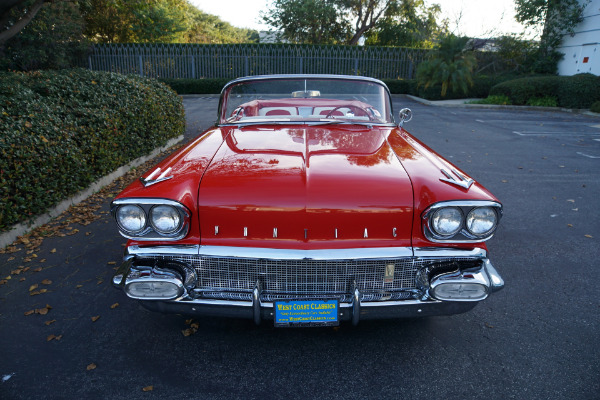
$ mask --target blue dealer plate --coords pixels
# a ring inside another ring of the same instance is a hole
[[[338,300],[299,300],[297,301],[279,301],[274,303],[275,313],[275,326],[280,327],[307,326],[335,326],[339,325],[339,304]]]

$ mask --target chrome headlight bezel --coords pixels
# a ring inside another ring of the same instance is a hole
[[[499,202],[489,201],[467,200],[463,201],[459,200],[436,203],[427,208],[422,215],[422,226],[425,237],[430,241],[437,243],[445,243],[449,242],[458,243],[477,243],[489,240],[492,237],[496,230],[502,215],[502,206]],[[458,208],[462,213],[462,218],[461,227],[453,235],[440,235],[435,229],[432,222],[435,215],[441,210],[448,208]],[[479,235],[475,234],[468,229],[467,224],[467,218],[473,211],[482,208],[489,208],[494,212],[496,217],[495,224],[490,230]]]
[[[160,240],[173,241],[183,239],[189,232],[191,214],[187,207],[176,201],[166,199],[146,198],[126,198],[114,200],[111,204],[111,212],[117,223],[118,228],[121,235],[128,239],[144,241],[153,241]],[[120,208],[126,206],[131,206],[131,205],[139,207],[145,213],[145,228],[136,232],[126,230],[119,224],[117,216]],[[166,206],[170,207],[177,212],[179,219],[179,223],[176,229],[171,232],[162,231],[158,230],[152,220],[152,209],[160,206]]]

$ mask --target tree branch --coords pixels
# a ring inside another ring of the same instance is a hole
[[[0,47],[7,41],[19,33],[36,15],[47,0],[37,0],[28,12],[19,20],[16,23],[0,33]],[[10,10],[7,10],[6,13],[10,13]],[[14,5],[18,5],[17,1]],[[3,16],[3,20],[6,18]]]

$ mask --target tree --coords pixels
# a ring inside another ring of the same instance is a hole
[[[441,85],[441,96],[445,97],[448,90],[455,92],[459,90],[466,94],[469,86],[473,85],[472,73],[476,65],[476,59],[472,51],[465,50],[469,37],[458,37],[451,34],[442,39],[431,59],[420,64],[417,71],[417,81],[419,86],[424,85],[425,88],[437,85]]]
[[[0,48],[2,48],[5,43],[19,33],[37,14],[45,3],[52,2],[52,0],[4,0],[0,5]]]
[[[125,43],[164,42],[169,43],[183,41],[184,34],[189,28],[189,22],[187,12],[189,5],[185,0],[88,0],[82,2],[81,7],[82,14],[86,22],[86,35],[93,41],[103,43]]]
[[[89,47],[87,41],[83,34],[84,22],[80,15],[77,3],[68,1],[49,2],[37,12],[35,17],[17,33],[5,42],[2,49],[4,57],[0,58],[0,69],[32,70],[36,69],[63,68],[77,65]],[[20,7],[11,9],[11,16],[8,20],[9,25],[22,21],[25,15],[31,16],[32,8],[36,3],[30,1]]]
[[[397,14],[400,2],[397,0],[341,0],[347,11],[350,19],[355,19],[355,27],[354,32],[349,42],[350,45],[356,45],[361,37],[376,26],[377,22],[385,15],[390,16]]]
[[[373,45],[432,48],[436,38],[444,34],[447,30],[447,20],[437,22],[442,9],[438,4],[434,4],[429,7],[425,5],[424,0],[402,0],[398,7],[380,19],[375,28],[367,36],[367,44]]]
[[[228,43],[254,43],[258,42],[259,36],[257,31],[248,29],[237,28],[226,22],[222,21],[219,17],[205,13],[190,5],[188,11],[188,17],[190,21],[190,28],[184,33],[184,42],[195,43],[223,44]]]
[[[591,0],[515,0],[516,6],[516,20],[528,26],[542,29],[536,64],[534,67],[535,72],[548,73],[556,73],[557,62],[562,58],[562,54],[557,52],[556,48],[560,45],[563,35],[568,33],[572,34],[576,25],[582,20],[582,14],[584,9]]]
[[[293,43],[324,44],[343,43],[348,40],[350,25],[344,18],[344,2],[339,0],[274,0],[268,11],[261,13],[261,17],[265,23],[281,31],[281,37]]]

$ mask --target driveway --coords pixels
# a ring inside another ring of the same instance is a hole
[[[252,321],[211,318],[190,320],[178,315],[160,315],[145,310],[111,286],[110,278],[121,257],[125,240],[119,236],[108,211],[109,202],[124,183],[119,181],[85,205],[75,209],[0,257],[0,340],[0,399],[150,398],[171,399],[389,398],[498,399],[597,399],[600,392],[600,303],[595,275],[600,257],[600,118],[557,112],[454,108],[426,106],[404,98],[394,98],[394,108],[411,107],[415,117],[405,128],[484,184],[504,203],[504,216],[497,234],[489,243],[492,260],[506,282],[506,288],[464,315],[385,321],[363,321],[356,327],[346,324],[336,328],[276,329],[267,322],[257,327]],[[194,96],[183,99],[188,112],[188,139],[213,122],[218,100]],[[142,173],[143,167],[127,178],[134,179]]]

